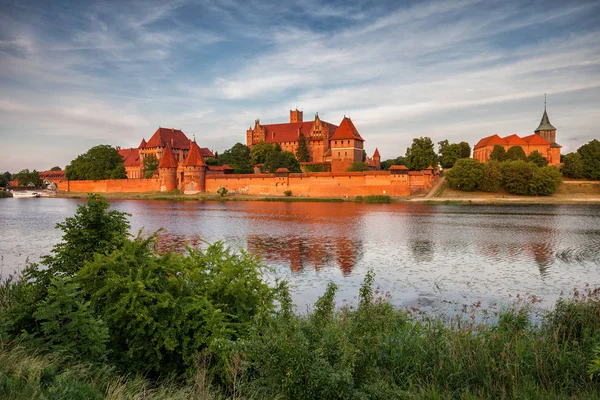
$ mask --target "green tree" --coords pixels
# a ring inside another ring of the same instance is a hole
[[[502,174],[499,161],[491,160],[483,165],[483,175],[479,189],[480,190],[486,192],[497,192],[502,184]]]
[[[496,144],[493,148],[489,159],[491,160],[500,161],[498,162],[506,161],[507,159],[506,151],[502,145]]]
[[[363,149],[362,152],[362,162],[366,162],[367,156],[366,150]]]
[[[422,137],[420,138],[414,138],[411,147],[407,148],[405,160],[407,167],[411,170],[423,170],[430,166],[436,167],[438,159],[437,155],[435,152],[433,143],[429,137]]]
[[[240,143],[236,143],[231,149],[225,150],[223,154],[219,156],[219,159],[222,164],[226,164],[234,169],[234,173],[239,174],[250,174],[254,172],[253,166],[251,160],[250,150],[247,146]]]
[[[62,170],[61,167],[57,166],[55,166],[51,168],[50,171],[60,171]]]
[[[70,180],[92,180],[115,179],[123,179],[127,177],[124,165],[124,159],[115,148],[109,145],[98,145],[90,149],[85,153],[80,155],[75,159],[66,168],[66,177]]]
[[[527,157],[525,152],[521,146],[512,146],[507,150],[506,155],[506,160],[510,160],[514,161],[518,160],[527,161]]]
[[[151,178],[158,168],[159,162],[158,158],[153,154],[149,154],[144,157],[143,163],[143,167],[144,177],[148,179],[149,178]]]
[[[539,167],[543,167],[548,165],[548,162],[538,150],[534,150],[527,158],[527,161],[535,164]]]
[[[222,164],[219,159],[218,159],[214,157],[209,157],[204,160],[207,166],[218,166],[222,165]]]
[[[389,168],[393,165],[405,165],[405,157],[401,156],[398,157],[394,159],[388,159],[384,161],[382,161],[380,165],[382,171],[383,170],[389,170]]]
[[[301,172],[300,165],[298,161],[295,157],[293,153],[286,151],[281,152],[273,153],[269,155],[263,167],[263,171],[269,173],[273,173],[279,168],[287,168],[290,172],[297,173]]]
[[[39,172],[35,170],[31,171],[31,172],[27,169],[23,169],[13,176],[12,179],[17,179],[20,186],[32,186],[37,187],[41,186],[42,182]]]
[[[501,167],[503,179],[503,186],[509,193],[516,194],[526,195],[530,193],[529,185],[537,168],[534,164],[528,163],[522,160],[517,160],[515,161],[507,161],[502,163]]]
[[[564,176],[571,178],[578,179],[584,178],[585,174],[585,170],[583,161],[580,154],[577,152],[567,154],[564,158],[562,172]]]
[[[469,143],[463,141],[459,143],[460,149],[461,147],[460,158],[470,158],[471,154],[471,147],[469,144]]]
[[[536,195],[547,196],[555,193],[562,182],[561,173],[555,166],[544,166],[535,170],[531,180],[529,183],[529,195]]]
[[[583,162],[584,168],[584,177],[588,179],[596,180],[600,180],[600,140],[595,139],[580,147],[577,151],[580,155]]]
[[[460,144],[450,144],[448,140],[444,140],[438,143],[439,160],[442,168],[452,168],[457,160],[461,157],[461,153],[463,150]]]
[[[7,171],[1,174],[0,175],[0,187],[4,187],[8,186],[8,182],[11,180],[12,176],[13,175],[9,172]]]
[[[268,143],[263,141],[257,144],[253,145],[250,151],[251,158],[251,162],[253,166],[257,164],[264,164],[269,155],[273,153],[281,152],[281,147],[276,143]]]
[[[479,188],[484,175],[484,165],[475,159],[466,158],[462,159],[458,159],[452,169],[447,172],[446,179],[450,187],[466,191],[473,191]]]
[[[306,162],[310,161],[310,156],[308,148],[308,142],[306,138],[303,133],[300,133],[298,140],[298,145],[296,153],[296,157],[299,162]]]
[[[349,168],[348,167],[347,172],[360,172],[367,171],[369,170],[369,166],[364,162],[353,162]]]

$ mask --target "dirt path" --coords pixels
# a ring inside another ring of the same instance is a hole
[[[424,198],[425,199],[429,199],[433,197],[439,190],[441,186],[445,183],[445,177],[441,177],[438,181],[432,188]]]

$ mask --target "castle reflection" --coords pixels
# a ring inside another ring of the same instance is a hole
[[[343,275],[349,275],[363,256],[362,241],[349,238],[335,237],[320,237],[298,236],[279,237],[259,235],[251,235],[247,239],[248,250],[260,255],[268,264],[289,265],[290,270],[295,273],[301,273],[309,269],[318,270],[329,267],[339,267]]]

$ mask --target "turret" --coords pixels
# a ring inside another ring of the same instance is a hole
[[[376,148],[374,153],[373,156],[373,161],[377,170],[380,170],[380,161],[381,159],[380,154],[378,150],[378,148]]]
[[[177,188],[177,163],[174,156],[172,151],[170,145],[167,144],[161,159],[158,167],[160,184],[160,191],[169,191],[173,190]]]
[[[303,121],[303,111],[301,111],[296,108],[295,110],[290,110],[290,123],[302,123]]]
[[[544,108],[544,112],[540,123],[538,127],[534,132],[541,137],[551,144],[556,142],[556,128],[550,123],[546,109],[546,99],[545,101]]]
[[[188,193],[191,194],[205,191],[205,185],[206,171],[207,167],[206,164],[202,158],[200,149],[198,145],[194,140],[190,144],[190,150],[186,159],[183,165],[183,183],[182,185],[184,193]]]

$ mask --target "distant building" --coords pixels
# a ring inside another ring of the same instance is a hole
[[[545,104],[543,116],[539,125],[532,135],[521,137],[515,134],[508,136],[502,138],[497,134],[483,138],[474,146],[473,157],[482,162],[488,161],[495,145],[500,145],[506,150],[514,146],[521,146],[528,156],[537,149],[547,161],[549,165],[560,165],[560,152],[561,146],[556,141],[556,128],[550,123]]]
[[[364,141],[349,117],[344,117],[339,126],[333,124],[320,119],[317,112],[313,121],[303,121],[303,111],[297,110],[290,110],[290,119],[289,123],[269,124],[263,124],[257,119],[254,126],[249,128],[246,132],[246,143],[249,148],[261,142],[278,144],[283,151],[289,151],[296,154],[300,135],[306,137],[310,164],[315,165],[323,165],[325,170],[333,172],[345,172],[353,162],[363,162]],[[378,168],[379,163],[373,160],[380,158],[377,151],[370,163]]]

